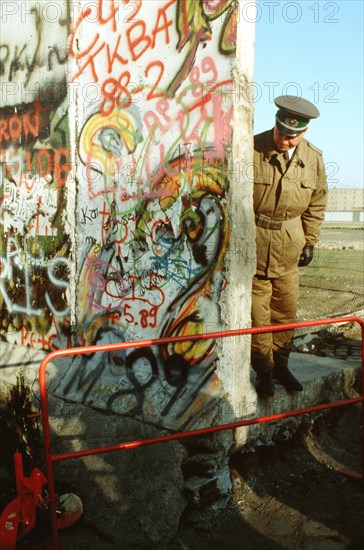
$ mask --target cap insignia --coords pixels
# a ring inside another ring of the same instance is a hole
[[[299,123],[298,120],[290,118],[285,118],[284,123],[289,126],[293,128],[295,128],[297,127]]]

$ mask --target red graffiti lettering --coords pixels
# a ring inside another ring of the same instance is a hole
[[[0,120],[0,142],[1,144],[4,139],[4,141],[8,141],[10,138],[10,136],[8,132],[8,124],[6,120]]]
[[[167,113],[169,109],[170,105],[168,101],[165,99],[163,99],[157,102],[156,108],[157,112],[162,116],[167,123],[170,123],[172,119],[171,118]]]
[[[150,48],[152,41],[150,37],[146,35],[146,23],[143,21],[138,21],[131,26],[131,27],[127,29],[126,34],[127,37],[129,50],[131,54],[132,61],[136,61]],[[132,34],[135,29],[139,29],[136,35],[136,37],[134,32],[134,38],[132,38]]]
[[[70,152],[68,148],[62,147],[55,151],[54,158],[54,177],[59,187],[63,187],[66,183],[68,175],[71,169]]]
[[[17,160],[17,150],[11,150],[8,154],[6,159],[3,163],[3,168],[4,172],[8,178],[16,181],[19,188],[25,185],[26,191],[33,191],[36,185],[44,185],[44,181],[40,182],[40,178],[46,178],[49,184],[53,180],[59,187],[63,187],[66,183],[68,175],[71,170],[70,153],[69,148],[61,147],[55,150],[44,148],[36,149],[32,151],[26,149],[24,159],[22,163]],[[0,156],[4,155],[4,151],[0,149]]]
[[[44,177],[49,174],[53,172],[53,163],[54,151],[47,149],[44,148],[37,150],[36,162],[37,168],[37,172],[40,177]]]
[[[101,83],[102,93],[105,99],[103,114],[108,114],[114,106],[120,102],[120,96],[126,93],[120,88],[127,85],[121,83],[124,73],[118,78],[118,70],[120,66],[124,67],[140,59],[144,54],[158,45],[170,43],[170,27],[174,25],[174,21],[168,13],[168,9],[175,4],[178,0],[170,0],[158,9],[154,20],[134,19],[135,14],[139,12],[143,2],[138,1],[132,14],[123,21],[124,26],[119,25],[121,18],[116,16],[120,7],[113,0],[107,12],[105,0],[98,0],[96,14],[93,5],[82,11],[77,20],[71,36],[69,52],[70,56],[81,61],[80,67],[71,80],[75,81],[88,68],[94,81],[99,82],[106,69],[108,75],[113,74],[112,82],[118,82],[120,86],[114,85],[113,90],[115,95],[114,104],[110,100],[112,91],[109,78]],[[161,93],[157,90],[164,71],[163,62],[155,61],[146,68],[147,77],[149,70],[157,69],[156,79],[147,99],[160,97]],[[87,37],[80,49],[78,36]],[[129,4],[129,0],[124,0],[124,8]],[[130,92],[125,96],[130,99]],[[108,29],[104,30],[107,25]]]
[[[55,351],[59,349],[60,345],[60,339],[57,328],[55,333],[49,333],[46,335],[40,335],[34,331],[30,331],[23,325],[21,329],[21,346],[27,346],[33,349],[42,349],[46,351]],[[67,336],[67,342],[66,347],[72,347],[72,338],[69,336]]]
[[[74,30],[71,35],[70,46],[70,55],[77,59],[81,59],[90,53],[100,37],[99,33],[96,34],[90,44],[82,52],[78,52],[78,45],[77,34],[83,22],[86,20],[95,22],[92,17],[94,4],[82,11],[75,24]],[[108,2],[102,0],[98,0],[96,18],[97,22],[101,25],[104,25],[110,21],[112,21],[112,31],[116,32],[116,18],[119,8],[115,4],[115,0],[108,0]],[[103,16],[105,6],[110,2],[109,6],[110,13],[109,17],[105,18]]]
[[[164,6],[165,7],[159,8],[158,12],[155,26],[152,33],[152,48],[154,48],[156,44],[156,38],[159,33],[165,32],[165,44],[169,44],[170,40],[169,33],[169,28],[173,23],[167,16],[166,12],[170,6],[174,4],[175,0],[169,0],[171,1]],[[158,25],[161,20],[162,22],[161,26]]]
[[[113,68],[115,60],[117,59],[122,65],[128,64],[128,61],[121,56],[117,51],[119,47],[121,39],[121,35],[119,35],[117,41],[117,42],[112,55],[111,55],[110,51],[110,47],[107,43],[106,49],[107,59],[108,73],[112,73]]]
[[[103,100],[101,106],[101,111],[104,116],[111,114],[115,107],[122,102],[124,108],[129,107],[132,101],[132,96],[129,92],[127,87],[130,83],[130,75],[129,71],[125,71],[120,76],[119,80],[117,82],[114,78],[110,78],[105,81],[102,86],[102,90]]]
[[[22,125],[19,116],[15,113],[9,120],[9,131],[11,140],[14,142],[18,141],[20,138],[22,129]]]
[[[158,71],[157,76],[155,82],[152,86],[152,87],[147,96],[148,101],[149,100],[157,98],[162,97],[164,96],[164,92],[158,91],[157,90],[158,87],[162,78],[164,71],[164,64],[160,61],[155,61],[153,62],[152,62],[146,67],[145,72],[145,76],[147,77],[149,76],[149,72],[155,67],[156,67]]]
[[[47,112],[47,109],[42,107],[38,102],[33,105],[25,109],[14,112],[8,116],[2,116],[0,120],[0,144],[4,142],[10,142],[14,143],[27,142],[36,139],[41,131],[47,124],[46,117],[41,114]]]
[[[144,116],[144,124],[146,127],[150,136],[151,136],[154,142],[156,143],[155,139],[155,135],[157,128],[162,134],[166,132],[168,128],[162,124],[159,118],[156,114],[151,111],[148,111]]]

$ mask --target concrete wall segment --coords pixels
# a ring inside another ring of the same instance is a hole
[[[0,287],[1,335],[7,350],[19,348],[37,356],[62,347],[192,334],[248,326],[250,321],[250,282],[254,264],[251,181],[244,179],[252,152],[252,104],[237,89],[253,79],[253,27],[236,17],[241,3],[230,0],[96,0],[88,2],[57,2],[2,2],[2,22],[11,25],[1,37],[3,81],[0,114],[0,149],[2,198],[0,232]],[[68,365],[52,365],[49,378],[58,403],[73,402],[72,407],[93,408],[156,429],[189,429],[235,418],[237,401],[240,410],[252,402],[249,375],[249,342],[248,338],[171,345],[74,358]],[[221,466],[221,452],[232,446],[231,433],[216,439],[216,460],[212,467],[227,496],[227,465]],[[17,376],[12,361],[1,369],[1,389],[4,393]],[[16,35],[8,30],[16,25],[20,29]],[[26,373],[35,376],[33,367]]]
[[[0,108],[31,103],[38,101],[53,101],[64,93],[66,86],[65,78],[68,53],[67,41],[70,32],[71,14],[72,3],[66,0],[35,0],[19,1],[5,0],[1,3],[0,12],[1,30],[0,47],[1,94],[0,101]]]
[[[236,170],[229,171],[227,164],[244,166],[249,152],[251,105],[238,106],[234,101],[235,96],[232,72],[235,61],[229,50],[229,32],[233,27],[232,2],[201,2],[155,1],[137,4],[135,13],[124,12],[120,3],[101,3],[75,13],[69,53],[70,78],[75,94],[72,119],[77,151],[76,171],[77,195],[75,249],[77,253],[77,304],[73,300],[78,338],[81,343],[145,338],[226,329],[234,318],[238,326],[249,323],[249,285],[251,264],[247,265],[246,290],[241,282],[246,260],[227,255],[241,239],[241,228],[249,222],[249,190],[241,188],[234,193]],[[59,393],[92,406],[107,407],[120,415],[139,409],[152,421],[170,427],[200,423],[202,416],[221,398],[224,382],[228,396],[241,386],[241,373],[235,386],[230,386],[231,363],[241,372],[241,356],[248,357],[248,346],[233,359],[231,352],[217,364],[216,341],[192,346],[167,346],[163,349],[130,354],[134,358],[119,357],[117,370],[103,358],[95,359],[87,378],[88,388],[82,395],[79,364],[77,360],[60,385]],[[236,141],[247,145],[236,145],[232,154],[233,117],[238,116],[243,129]],[[239,278],[233,281],[227,273],[237,265]],[[123,375],[130,368],[136,371],[131,380]],[[229,226],[240,228],[231,240]],[[233,300],[222,298],[234,289]],[[228,213],[228,201],[238,205]],[[229,180],[231,197],[226,196],[226,184]],[[253,238],[247,233],[242,239],[251,243]],[[241,309],[226,305],[241,303]],[[199,397],[193,396],[200,385]],[[231,159],[239,154],[239,163]]]
[[[8,341],[38,349],[52,350],[62,345],[71,345],[69,319],[69,239],[63,228],[63,218],[66,205],[67,183],[70,166],[70,149],[67,104],[66,64],[67,58],[67,39],[70,28],[68,3],[58,0],[52,4],[41,2],[1,2],[1,15],[0,69],[1,75],[0,138],[1,183],[2,195],[0,233],[1,245],[0,307],[2,336]]]
[[[253,153],[253,103],[243,91],[248,89],[249,83],[253,82],[255,25],[247,21],[241,21],[237,28],[236,58],[233,70],[234,92],[234,110],[232,146],[232,153],[229,158],[230,184],[228,198],[228,215],[230,222],[230,244],[225,259],[229,282],[220,299],[221,315],[227,329],[241,328],[250,326],[251,291],[251,279],[255,271],[255,226],[252,207],[253,181],[251,172],[245,168],[252,165]],[[223,339],[219,344],[223,358],[219,363],[219,370],[224,380],[224,388],[227,393],[226,400],[228,404],[223,415],[226,422],[249,412],[256,401],[256,394],[250,383],[250,336],[231,339]],[[241,428],[237,440],[242,446],[247,431]],[[239,2],[239,14],[244,8],[245,2]],[[230,409],[230,414],[226,415],[226,409]],[[231,369],[231,364],[236,367]]]

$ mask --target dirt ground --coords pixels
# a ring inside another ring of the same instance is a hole
[[[235,455],[231,463],[235,489],[234,499],[229,508],[222,514],[213,527],[197,533],[190,528],[182,531],[177,542],[168,547],[172,550],[187,548],[191,549],[206,548],[217,550],[225,548],[233,550],[320,549],[358,549],[364,546],[364,492],[362,483],[349,478],[339,472],[339,468],[350,466],[360,472],[358,427],[360,423],[358,410],[328,419],[323,419],[306,431],[299,434],[292,440],[273,448],[261,448],[257,453]]]

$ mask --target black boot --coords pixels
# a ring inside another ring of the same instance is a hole
[[[285,387],[288,392],[302,391],[303,387],[301,384],[289,370],[287,367],[283,368],[279,368],[275,367],[273,370],[273,378],[279,382]]]
[[[273,396],[275,392],[275,387],[274,385],[272,371],[267,371],[265,372],[257,373],[257,381],[256,390],[259,397],[264,398]]]

